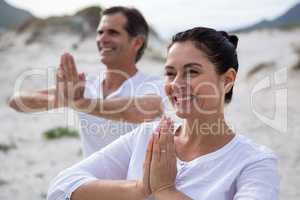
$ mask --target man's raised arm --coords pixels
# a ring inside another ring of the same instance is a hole
[[[40,112],[63,107],[68,107],[77,111],[112,120],[123,121],[134,123],[141,123],[146,121],[150,121],[163,114],[163,107],[162,98],[157,95],[146,95],[139,97],[126,97],[110,99],[88,99],[84,97],[85,83],[85,77],[84,73],[78,74],[72,55],[64,54],[61,59],[60,67],[58,68],[56,76],[56,84],[55,88],[37,91],[35,92],[25,92],[14,95],[9,101],[9,106],[17,111],[27,113]],[[67,65],[63,63],[69,63]]]
[[[70,103],[72,103],[72,108],[80,112],[83,112],[92,115],[108,119],[120,121],[124,121],[134,123],[140,123],[153,120],[153,119],[162,115],[163,111],[162,101],[160,96],[152,95],[145,95],[147,96],[133,98],[127,97],[111,99],[101,100],[103,99],[83,99]],[[56,91],[55,87],[50,89],[42,90],[34,92],[22,92],[14,95],[9,101],[9,106],[15,110],[19,112],[30,113],[37,112],[41,112],[62,107],[55,103],[55,97]]]
[[[56,89],[54,88],[50,88],[52,89],[47,89],[34,92],[23,92],[17,93],[13,96],[10,99],[8,103],[10,107],[19,112],[31,113],[36,112],[40,112],[49,110],[54,108],[55,106],[55,93]]]
[[[141,123],[146,121],[150,121],[163,114],[163,107],[162,98],[157,95],[147,95],[140,97],[126,97],[101,100],[103,99],[84,99],[74,102],[73,109],[82,112],[92,115],[108,119],[120,121],[124,121],[134,123]]]

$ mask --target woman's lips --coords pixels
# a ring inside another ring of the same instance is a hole
[[[190,95],[186,96],[173,96],[172,99],[175,104],[180,104],[186,101],[189,101],[194,100],[196,96],[194,95]]]

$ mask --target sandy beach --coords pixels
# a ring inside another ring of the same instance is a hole
[[[73,54],[79,71],[91,74],[99,73],[103,67],[100,63],[94,38],[87,38],[75,51],[71,46],[79,39],[75,36],[63,34],[51,35],[44,41],[37,42],[28,46],[23,43],[29,35],[17,35],[13,33],[8,33],[0,36],[0,134],[0,200],[18,200],[29,199],[34,200],[45,199],[50,180],[62,170],[81,160],[82,156],[79,138],[65,138],[54,140],[46,140],[41,133],[49,129],[60,126],[68,126],[79,129],[77,114],[69,110],[63,110],[51,111],[43,113],[27,114],[18,113],[8,107],[7,102],[16,89],[29,90],[35,90],[47,87],[54,83],[54,73],[59,61],[60,55],[67,51]],[[256,142],[265,145],[273,150],[278,157],[281,182],[280,189],[280,199],[287,200],[299,200],[300,172],[300,128],[299,123],[300,109],[298,105],[300,86],[299,80],[300,72],[292,69],[293,64],[299,59],[294,50],[295,46],[300,47],[300,29],[290,30],[291,31],[268,30],[239,34],[239,45],[238,50],[240,65],[237,81],[234,90],[234,97],[232,103],[225,109],[228,120],[236,133],[245,135],[252,139]],[[139,69],[147,73],[163,77],[163,62],[147,55],[138,63]],[[273,63],[268,67],[260,68],[253,73],[253,68],[263,63]]]

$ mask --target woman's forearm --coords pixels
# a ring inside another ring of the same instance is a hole
[[[89,183],[83,185],[78,188],[73,192],[71,196],[71,200],[96,200],[100,199],[119,200],[140,200],[146,198],[141,187],[138,186],[137,181],[113,180],[101,180],[99,181],[93,181]]]

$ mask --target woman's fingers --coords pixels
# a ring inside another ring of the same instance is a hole
[[[168,130],[168,124],[169,126],[167,119],[165,118],[162,123],[161,126],[159,140],[160,153],[160,157],[164,162],[167,158],[167,154],[168,154],[167,150],[169,149],[167,149],[168,141],[168,133],[167,128]]]
[[[151,194],[150,181],[150,169],[152,156],[153,140],[153,135],[152,135],[148,143],[147,147],[146,154],[143,167],[143,182],[145,189],[145,193],[147,194]]]
[[[174,141],[174,135],[172,134],[168,134],[168,142],[167,146],[168,152],[167,150],[168,154],[168,158],[171,159],[171,163],[173,163],[175,159],[175,164],[176,162],[176,153]]]
[[[163,116],[160,121],[158,125],[154,131],[154,133],[158,134],[159,137],[160,135],[161,128],[164,122],[164,121],[166,118],[167,117]]]
[[[159,131],[160,135],[154,134],[152,157],[150,172],[150,183],[152,192],[159,191],[160,189],[174,184],[177,172],[176,167],[176,157],[175,152],[174,137],[171,129],[172,127],[172,123],[170,119],[164,117],[161,121],[160,125],[160,129]]]
[[[153,134],[153,143],[152,156],[152,160],[151,164],[155,163],[153,164],[155,164],[159,162],[160,160],[160,152],[159,139],[159,135],[157,134]]]
[[[162,121],[160,127],[160,144],[164,144],[165,143],[167,138],[166,137],[167,135],[166,134],[168,130],[169,127],[168,120],[169,119],[166,118],[162,119]]]
[[[154,136],[153,155],[156,158],[153,160],[157,160],[158,161],[167,159],[168,155],[168,146],[170,143],[173,144],[173,136],[171,128],[172,128],[172,123],[170,119],[170,118],[163,117],[160,122],[158,128],[158,130],[156,130]],[[156,133],[158,132],[159,134]]]
[[[146,165],[148,168],[151,162],[152,157],[153,141],[154,141],[153,134],[150,138],[150,139],[147,146],[146,154],[144,162],[145,167]]]

